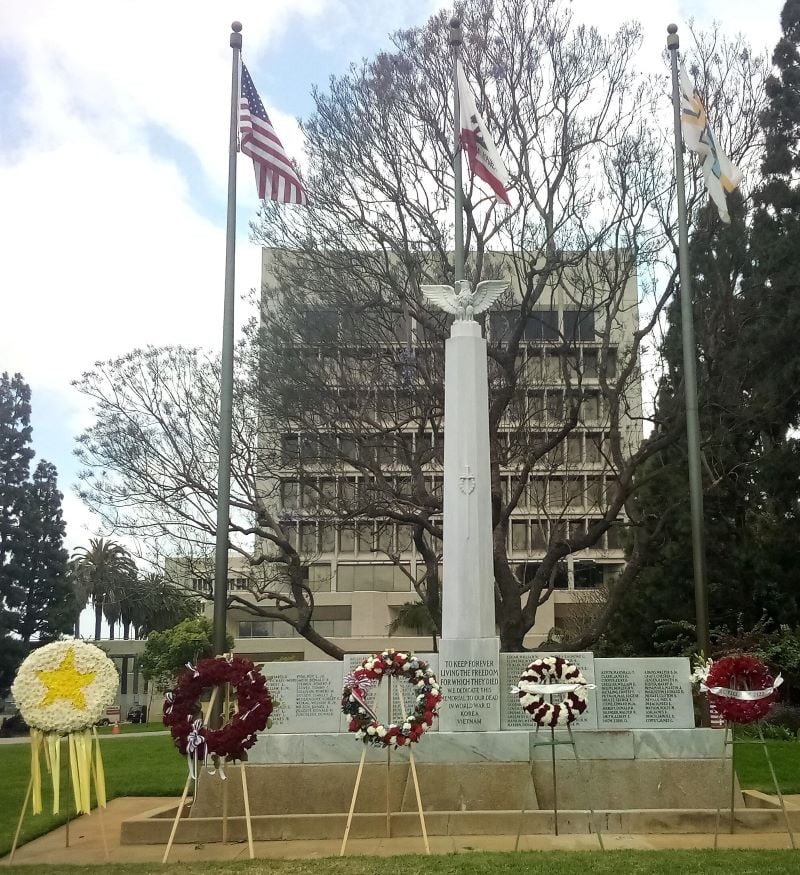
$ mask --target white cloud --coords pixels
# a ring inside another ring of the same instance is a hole
[[[241,18],[246,56],[257,60],[285,39],[300,53],[306,49],[293,34],[300,21],[313,44],[355,61],[386,41],[386,33],[413,22],[421,24],[441,5],[433,0],[409,0],[403,4],[357,0],[295,0],[284,4],[250,0],[156,0],[66,3],[61,0],[8,0],[0,5],[0,64],[14,72],[15,91],[0,93],[5,117],[19,119],[17,130],[3,132],[13,150],[0,151],[0,238],[4,243],[0,268],[0,369],[20,370],[31,385],[60,392],[83,426],[87,412],[68,384],[96,360],[122,354],[137,345],[171,343],[220,346],[224,264],[224,218],[230,78],[229,24]],[[648,56],[659,62],[669,20],[676,20],[687,42],[686,16],[692,11],[704,25],[717,10],[708,3],[692,7],[680,0],[649,7],[630,1],[572,0],[575,18],[608,29],[630,18],[643,18]],[[257,208],[250,163],[240,158],[237,305],[240,320],[244,315],[240,295],[259,283],[260,255],[248,241],[247,217]],[[777,37],[781,0],[768,0],[756,9],[746,0],[731,0],[725,7],[725,28],[730,33],[745,29],[754,44],[772,47]],[[281,96],[261,91],[288,153],[302,161],[302,141],[294,117],[273,107]],[[65,498],[72,545],[89,516],[75,497]],[[63,421],[65,459],[78,423]]]

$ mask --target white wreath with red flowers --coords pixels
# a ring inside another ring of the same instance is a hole
[[[555,728],[561,726],[568,726],[587,709],[587,690],[594,687],[589,685],[578,667],[559,656],[549,656],[531,662],[520,677],[517,686],[513,687],[511,692],[518,695],[521,706],[539,727]],[[563,701],[555,703],[547,699],[556,694],[564,695]]]
[[[347,729],[365,743],[381,747],[398,747],[418,741],[437,715],[438,706],[442,699],[437,679],[427,662],[410,652],[397,652],[391,648],[366,658],[345,680],[342,698],[342,712],[350,718]],[[379,722],[375,713],[366,700],[368,691],[379,684],[386,675],[408,681],[414,691],[414,708],[401,723],[385,725]]]

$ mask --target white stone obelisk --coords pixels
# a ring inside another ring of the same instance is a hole
[[[460,116],[458,84],[458,58],[462,39],[459,20],[451,21],[450,41],[453,48],[455,228],[454,286],[422,286],[426,299],[456,316],[445,350],[445,373],[442,637],[440,644],[440,680],[444,694],[439,723],[442,731],[491,731],[500,729],[499,670],[499,641],[496,636],[491,518],[487,348],[479,325],[472,317],[488,308],[509,285],[503,281],[480,282],[474,291],[464,277],[464,262]]]
[[[454,321],[445,349],[445,407],[443,549],[444,579],[442,595],[442,638],[447,639],[494,639],[496,635],[494,599],[489,453],[487,346],[477,321]]]

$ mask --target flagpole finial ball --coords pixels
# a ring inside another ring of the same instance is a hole
[[[233,21],[231,25],[231,30],[239,34],[242,30],[242,26],[241,22],[237,21]]]
[[[667,28],[667,30],[669,34],[673,34],[677,33],[678,29],[677,25],[675,24],[669,24]]]

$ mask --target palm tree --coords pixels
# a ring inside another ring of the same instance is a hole
[[[111,637],[113,637],[113,624],[119,617],[119,606],[125,599],[125,593],[136,576],[136,566],[131,556],[125,548],[113,541],[100,539],[90,539],[89,548],[78,548],[73,555],[73,568],[87,599],[91,600],[95,614],[95,640],[100,639],[102,619],[105,614],[112,628]]]
[[[397,613],[389,625],[387,630],[390,637],[394,635],[401,629],[412,629],[419,635],[431,635],[433,652],[438,652],[438,629],[427,605],[421,601],[404,603],[397,608]]]
[[[120,606],[120,618],[123,623],[123,636],[128,639],[132,627],[135,637],[144,637],[152,631],[162,631],[198,614],[199,602],[192,593],[165,580],[160,574],[148,574],[137,578],[128,591],[128,597]]]

